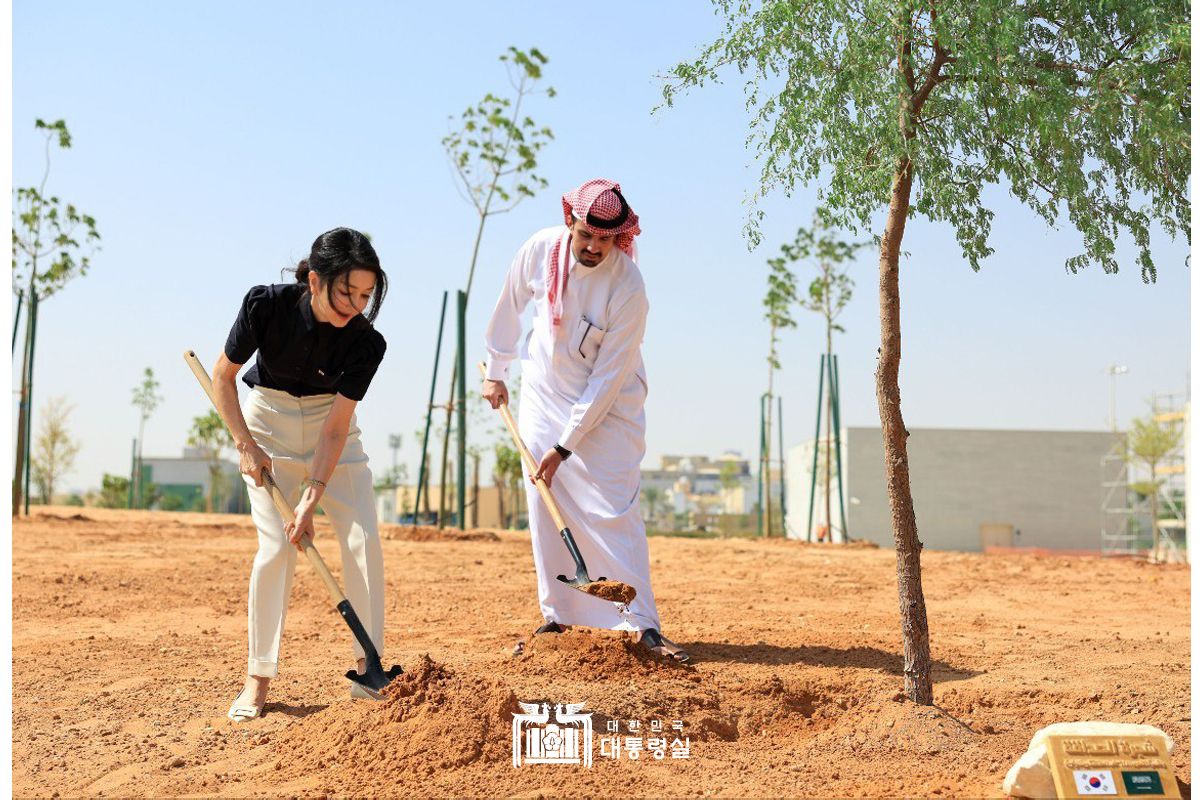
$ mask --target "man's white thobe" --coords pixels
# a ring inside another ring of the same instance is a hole
[[[648,308],[644,284],[636,263],[615,246],[600,264],[590,268],[577,262],[568,251],[569,272],[560,325],[551,332],[546,299],[547,257],[557,241],[567,248],[565,225],[536,232],[521,248],[512,262],[486,333],[488,379],[507,381],[510,363],[520,357],[522,372],[518,424],[523,439],[537,460],[557,443],[574,453],[554,474],[552,492],[587,564],[590,577],[622,581],[636,588],[636,599],[627,606],[588,596],[557,580],[558,575],[574,576],[574,564],[535,486],[526,481],[534,560],[538,578],[539,600],[544,619],[562,624],[634,631],[661,628],[651,587],[647,541],[640,511],[640,466],[645,450],[645,403],[647,384],[640,351]],[[535,309],[531,332],[521,341],[521,313],[532,300]]]

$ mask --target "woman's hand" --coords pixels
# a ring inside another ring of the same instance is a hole
[[[261,488],[264,484],[263,469],[271,471],[272,463],[270,457],[252,440],[246,447],[241,449],[239,468],[241,473],[250,477],[255,481],[255,485]]]
[[[543,480],[548,488],[552,485],[553,478],[557,470],[563,461],[563,457],[556,449],[552,448],[544,454],[538,467],[538,470],[531,480],[535,483],[540,479]]]
[[[302,540],[306,535],[311,539],[314,535],[314,518],[315,507],[302,500],[295,510],[295,521],[285,524],[284,531],[290,542],[296,546],[298,550],[303,551]]]

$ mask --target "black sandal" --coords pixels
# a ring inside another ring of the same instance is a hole
[[[534,631],[532,635],[536,636],[544,634],[559,634],[566,631],[566,627],[554,621],[548,621]],[[526,645],[525,639],[520,639],[514,647],[512,654],[512,658],[517,658],[523,655]]]
[[[690,655],[681,648],[676,653],[662,653],[656,652],[655,648],[664,648],[668,646],[666,640],[657,629],[644,629],[636,643],[654,655],[669,658],[678,664],[688,663],[691,659]]]

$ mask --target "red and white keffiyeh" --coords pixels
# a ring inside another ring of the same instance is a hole
[[[592,179],[562,197],[564,223],[569,226],[573,218],[580,221],[589,231],[598,236],[616,236],[615,246],[637,261],[634,238],[641,233],[638,217],[625,200],[617,183],[604,179]],[[560,325],[571,257],[571,233],[568,228],[551,249],[547,263],[546,280],[551,333]]]

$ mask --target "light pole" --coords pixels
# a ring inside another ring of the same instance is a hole
[[[1107,372],[1109,376],[1110,390],[1110,395],[1109,422],[1110,428],[1114,433],[1118,430],[1116,421],[1115,398],[1116,376],[1125,374],[1129,371],[1126,365],[1108,365]]]

